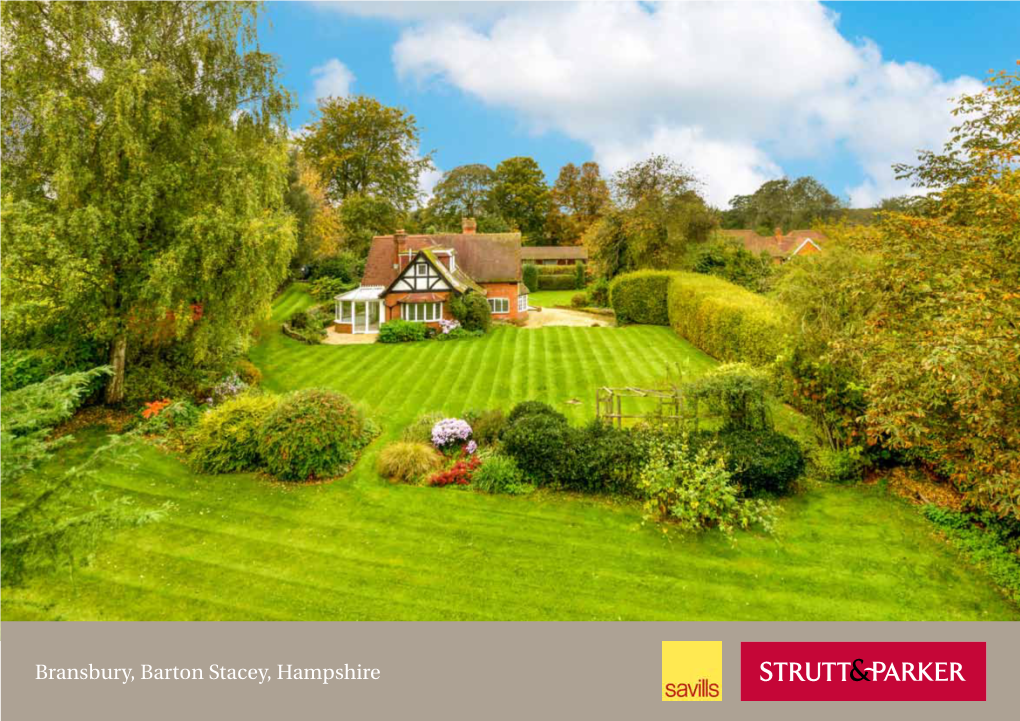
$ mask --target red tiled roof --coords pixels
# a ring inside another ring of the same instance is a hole
[[[588,256],[587,248],[583,246],[522,246],[521,251],[521,259],[526,260],[578,259],[581,260],[587,260]]]
[[[751,230],[720,230],[723,235],[742,244],[748,251],[758,254],[764,251],[775,257],[788,257],[797,250],[805,241],[810,240],[820,247],[827,239],[823,233],[811,230],[795,230],[781,236],[762,236]]]
[[[416,251],[428,248],[450,248],[454,250],[456,266],[477,283],[515,282],[520,280],[520,233],[497,233],[491,234],[471,233],[464,234],[407,235],[404,246],[409,250]],[[373,237],[361,285],[387,287],[395,280],[399,272],[394,266],[395,260],[394,239],[392,235]]]

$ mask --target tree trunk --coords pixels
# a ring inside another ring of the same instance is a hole
[[[109,363],[112,368],[112,374],[108,380],[105,391],[105,402],[109,405],[115,405],[123,401],[125,393],[124,383],[127,339],[125,334],[116,336],[111,346]]]

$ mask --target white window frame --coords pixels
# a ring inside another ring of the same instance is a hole
[[[339,312],[336,317],[337,322],[343,324],[353,324],[354,320],[354,301],[338,301]]]
[[[528,294],[522,294],[518,296],[518,312],[523,312],[527,311],[528,305]]]
[[[401,303],[401,319],[412,322],[438,322],[443,316],[443,302],[424,302],[420,303]]]
[[[510,311],[509,298],[503,297],[493,297],[487,299],[490,307],[490,313],[494,315],[499,314],[509,314]]]

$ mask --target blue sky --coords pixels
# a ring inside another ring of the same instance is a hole
[[[903,190],[887,170],[892,162],[912,160],[914,149],[940,144],[950,123],[948,97],[974,88],[990,69],[1012,67],[1020,57],[1020,5],[1011,3],[846,3],[726,6],[601,4],[416,6],[270,2],[259,36],[263,48],[280,56],[284,82],[299,102],[289,121],[295,129],[310,120],[315,103],[316,80],[410,109],[423,129],[423,149],[433,151],[440,170],[475,161],[493,165],[516,154],[534,156],[552,182],[562,164],[596,159],[609,171],[653,152],[664,152],[695,168],[706,181],[706,195],[720,206],[735,192],[750,192],[765,178],[812,173],[838,194],[863,204]]]

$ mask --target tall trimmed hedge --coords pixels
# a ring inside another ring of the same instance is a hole
[[[539,290],[545,291],[560,290],[571,290],[575,289],[575,279],[573,275],[569,274],[549,274],[544,272],[539,274],[538,279]]]
[[[692,273],[672,273],[668,291],[668,311],[669,323],[675,332],[711,356],[724,361],[740,361],[761,365],[773,362],[782,350],[790,332],[789,320],[781,304],[714,276]]]
[[[522,271],[522,279],[526,287],[532,292],[539,292],[539,270],[537,266],[529,263],[530,264],[524,264]]]
[[[669,281],[676,274],[668,271],[643,270],[617,276],[611,283],[609,290],[609,301],[619,323],[645,324],[666,326],[670,324],[667,300]]]

